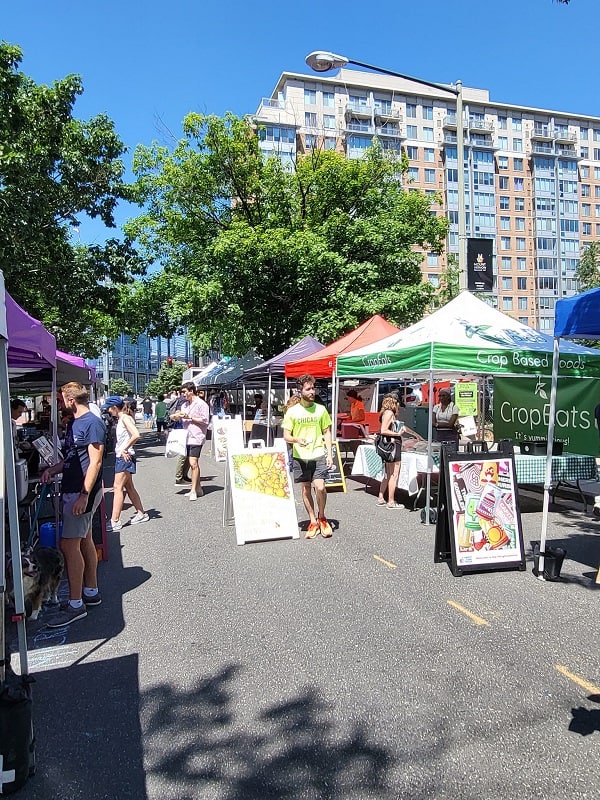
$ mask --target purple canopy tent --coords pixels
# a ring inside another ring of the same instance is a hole
[[[32,317],[17,304],[8,293],[5,293],[6,318],[8,337],[8,368],[21,371],[30,370],[37,370],[45,365],[56,367],[56,338],[44,328],[42,323]]]
[[[271,419],[271,390],[273,378],[285,381],[285,365],[290,362],[302,359],[324,348],[322,344],[312,336],[306,336],[282,352],[263,363],[244,371],[242,380],[243,386],[243,413],[245,417],[245,390],[248,383],[254,386],[258,383],[268,381],[267,398],[267,424],[270,425]]]

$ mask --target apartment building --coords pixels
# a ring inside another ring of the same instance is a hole
[[[600,117],[492,102],[486,89],[463,87],[463,115],[466,224],[467,236],[494,240],[494,304],[501,310],[538,330],[553,331],[555,301],[579,292],[575,271],[587,243],[600,239]],[[360,158],[376,136],[384,148],[397,153],[406,152],[410,162],[406,189],[440,194],[444,200],[433,208],[450,219],[450,230],[445,254],[423,253],[423,277],[436,286],[447,264],[447,253],[458,254],[458,178],[456,94],[405,79],[341,68],[334,76],[283,73],[269,98],[263,98],[253,118],[258,126],[263,154],[276,154],[291,166],[296,156],[317,148],[337,150],[350,158]]]

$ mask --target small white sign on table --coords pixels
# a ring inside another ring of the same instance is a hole
[[[237,545],[243,544],[247,542],[288,538],[299,538],[298,522],[292,481],[289,470],[287,452],[277,447],[258,447],[233,449],[231,446],[228,451],[228,459],[225,503],[227,507],[229,494],[235,522]]]

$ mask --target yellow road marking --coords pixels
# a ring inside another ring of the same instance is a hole
[[[396,569],[398,565],[396,565],[391,562],[387,561],[380,557],[374,554],[373,553],[373,557],[377,560],[385,565],[389,568],[392,569]]]
[[[483,618],[476,615],[454,601],[448,600],[448,604],[467,616],[472,621],[477,625],[489,625],[489,622]]]
[[[559,672],[588,692],[592,694],[600,694],[600,688],[599,688],[570,672],[566,667],[557,664],[555,667]]]

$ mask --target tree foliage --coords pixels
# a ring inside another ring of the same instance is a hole
[[[115,378],[110,381],[109,395],[116,395],[124,397],[133,394],[133,388],[128,382],[121,378]]]
[[[161,272],[136,286],[134,304],[154,320],[152,333],[168,335],[178,323],[188,325],[197,347],[207,348],[220,341],[225,352],[240,356],[253,346],[267,358],[309,333],[326,343],[333,340],[378,312],[397,325],[418,321],[431,298],[432,286],[423,282],[420,269],[424,251],[441,251],[447,230],[446,220],[431,213],[434,199],[419,191],[408,191],[401,185],[407,169],[407,160],[389,157],[376,142],[361,160],[351,160],[333,151],[317,151],[296,160],[293,170],[286,170],[278,158],[263,159],[257,134],[249,121],[229,114],[223,118],[190,114],[184,121],[184,136],[171,153],[166,147],[138,147],[134,158],[137,198],[147,211],[127,225],[127,234],[141,246],[145,256],[163,264]]]
[[[600,286],[600,242],[590,242],[586,247],[580,259],[575,275],[583,292]]]
[[[150,380],[146,388],[147,393],[154,396],[160,393],[167,395],[171,392],[180,389],[182,385],[183,375],[188,366],[183,362],[173,361],[172,365],[165,362],[162,364],[156,377]]]
[[[123,288],[145,273],[145,266],[128,241],[111,240],[101,247],[73,244],[73,235],[82,215],[100,219],[107,227],[115,227],[114,211],[118,201],[132,199],[131,189],[123,182],[124,165],[121,160],[124,149],[111,121],[103,114],[83,122],[72,117],[76,97],[84,91],[79,77],[70,75],[50,86],[39,85],[19,71],[22,54],[19,47],[0,42],[0,264],[8,291],[30,314],[39,318],[56,336],[60,348],[90,356],[96,355],[108,340],[125,328],[121,313]]]

